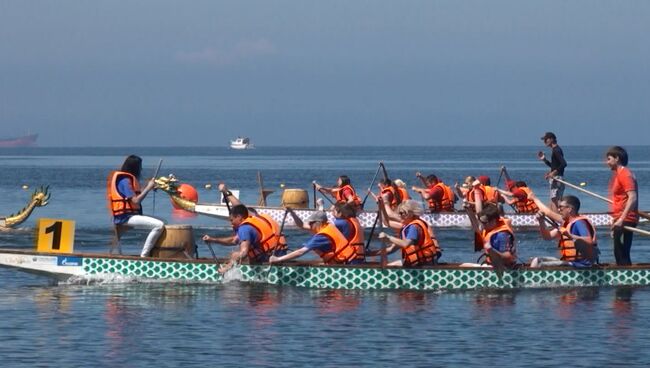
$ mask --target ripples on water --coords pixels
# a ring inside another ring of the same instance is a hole
[[[59,285],[42,278],[0,268],[0,359],[2,366],[133,367],[200,365],[211,366],[462,366],[648,366],[650,339],[650,288],[600,288],[450,292],[395,292],[315,290],[235,282],[220,284],[170,284],[127,278],[77,280]],[[257,195],[255,172],[262,169],[267,186],[279,191],[279,183],[306,189],[313,178],[328,183],[341,173],[349,173],[355,183],[369,183],[380,159],[385,161],[391,175],[412,181],[413,171],[435,172],[450,182],[473,172],[494,173],[505,162],[512,174],[529,181],[535,190],[545,190],[546,184],[539,178],[545,169],[533,156],[539,147],[509,147],[484,157],[485,148],[355,148],[262,148],[246,153],[214,149],[72,149],[0,150],[0,169],[11,174],[0,177],[0,214],[21,208],[28,195],[19,186],[50,184],[53,194],[51,205],[41,209],[19,230],[0,234],[0,246],[31,247],[34,219],[43,216],[76,219],[78,252],[105,252],[111,236],[104,200],[105,175],[130,152],[140,153],[151,167],[162,157],[164,174],[171,172],[197,186],[202,200],[215,201],[214,191],[203,190],[203,184],[224,180],[243,190],[244,201],[253,202]],[[604,194],[609,174],[600,161],[604,147],[566,147],[569,180],[587,181],[590,189]],[[446,262],[474,261],[476,254],[472,253],[468,231],[438,230]],[[224,223],[203,217],[180,220],[171,219],[169,200],[158,192],[155,213],[170,222],[191,223],[196,229],[197,240],[203,232],[226,234]],[[536,231],[518,234],[521,259],[556,252],[554,243],[541,241]],[[650,179],[650,148],[636,146],[630,150],[632,167],[642,185]],[[633,250],[633,260],[650,262],[650,241],[636,237]],[[124,237],[125,252],[137,254],[145,234],[133,230]],[[603,261],[612,261],[609,237],[601,231]],[[307,238],[307,234],[289,231],[294,248]],[[602,203],[582,197],[586,209],[603,210]],[[648,188],[641,186],[641,200],[645,203]],[[152,213],[152,198],[148,198],[145,211]],[[220,256],[227,255],[227,249],[217,247]],[[279,202],[278,192],[270,200]],[[201,255],[209,254],[202,245]]]

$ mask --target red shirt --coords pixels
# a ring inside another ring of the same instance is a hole
[[[628,198],[627,192],[634,191],[638,193],[638,189],[636,179],[633,173],[627,168],[622,166],[617,168],[613,174],[609,184],[609,196],[613,203],[610,206],[610,210],[615,219],[619,218],[625,208]],[[631,208],[624,221],[629,222],[637,223],[639,219],[637,211],[638,209],[638,199],[637,201],[637,205]]]
[[[528,196],[526,192],[518,188],[514,188],[510,191],[513,195],[513,197],[520,201],[526,201],[528,198]]]
[[[431,185],[433,186],[428,187],[426,191],[429,196],[431,200],[438,202],[442,200],[444,195],[444,191],[440,186],[436,186],[437,184]]]

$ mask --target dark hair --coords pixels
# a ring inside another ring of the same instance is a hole
[[[495,204],[487,202],[489,203],[484,204],[484,207],[479,214],[479,217],[484,216],[486,217],[488,221],[495,220],[497,220],[500,216],[498,207]]]
[[[341,218],[348,219],[356,216],[356,210],[352,204],[341,202],[337,202],[334,206],[337,212],[340,214]]]
[[[581,204],[581,203],[578,197],[572,195],[569,195],[561,197],[561,201],[563,201],[574,208],[576,212],[579,212]]]
[[[387,186],[391,186],[392,184],[392,180],[388,179],[389,178],[384,178],[379,181],[382,185]]]
[[[341,179],[341,186],[350,185],[351,185],[351,183],[350,178],[346,175],[342,175],[338,178]]]
[[[438,177],[436,175],[432,174],[426,177],[427,181],[427,183],[432,183],[437,184],[439,181]]]
[[[256,209],[252,207],[247,207],[247,209],[249,213],[249,214],[258,215],[258,213]]]
[[[620,165],[625,166],[627,166],[628,162],[628,156],[627,152],[623,147],[619,146],[612,146],[607,150],[606,155],[606,156],[610,156],[619,160]]]
[[[249,214],[248,210],[246,206],[242,204],[238,204],[238,205],[233,206],[231,210],[231,216],[241,216],[244,218],[248,218]]]
[[[515,185],[517,187],[527,187],[527,183],[524,181],[517,181]]]
[[[135,155],[129,155],[125,160],[121,167],[121,171],[129,173],[139,179],[141,174],[142,166],[142,160],[139,156]]]

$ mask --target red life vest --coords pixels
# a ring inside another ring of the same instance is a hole
[[[343,185],[345,186],[339,188],[333,192],[335,198],[337,202],[341,202],[345,203],[349,202],[347,200],[343,195],[344,189],[349,189],[351,192],[353,197],[353,201],[354,205],[359,206],[361,205],[361,200],[357,195],[354,189],[351,185]]]
[[[381,189],[380,196],[387,194],[388,195],[390,200],[389,205],[392,209],[395,209],[399,203],[398,202],[395,190],[393,186],[388,186]],[[402,197],[402,201],[404,200]]]
[[[270,255],[276,247],[278,242],[278,237],[272,226],[267,219],[255,216],[250,216],[243,221],[240,226],[246,224],[252,226],[258,234],[259,244],[250,244],[247,255],[251,263],[256,262],[260,262],[266,259],[266,257]]]
[[[140,214],[142,213],[140,204],[133,203],[130,198],[123,197],[118,191],[117,186],[118,181],[124,177],[127,177],[130,181],[134,192],[136,195],[141,194],[139,182],[135,176],[127,172],[119,171],[114,171],[109,174],[107,181],[107,198],[109,210],[113,216],[116,216],[126,214]]]
[[[331,250],[327,252],[323,252],[316,250],[316,252],[322,259],[325,264],[347,264],[357,257],[357,251],[345,237],[336,227],[334,224],[329,223],[319,231],[316,235],[322,235],[329,239],[331,244]]]
[[[500,218],[497,224],[494,228],[489,231],[483,230],[480,238],[483,244],[490,242],[493,235],[500,232],[505,232],[509,233],[512,237],[513,247],[510,251],[512,258],[503,260],[506,265],[511,265],[515,263],[516,258],[514,245],[515,243],[515,239],[514,232],[509,221],[507,221],[502,218]],[[485,258],[488,264],[492,263],[489,256]]]
[[[442,188],[443,195],[441,199],[435,199],[430,197],[427,201],[431,212],[448,212],[453,211],[454,201],[454,195],[452,189],[448,186],[441,182],[439,182],[431,187],[430,188],[431,190],[437,187]]]
[[[567,261],[575,261],[579,259],[577,251],[575,247],[575,243],[573,239],[566,239],[561,235],[558,245],[560,249],[561,259]],[[577,222],[582,220],[586,221],[591,237],[592,244],[595,246],[597,245],[596,229],[595,228],[589,219],[585,216],[580,215],[570,219],[564,222],[562,228],[566,229],[570,232],[573,225]]]
[[[416,227],[419,235],[417,242],[402,249],[402,259],[404,267],[414,267],[424,265],[432,265],[437,252],[437,250],[429,232],[429,226],[426,222],[419,218],[416,218],[409,223],[403,226],[401,232],[401,238],[406,240],[406,230],[408,226],[412,225]]]
[[[526,193],[527,197],[523,200],[515,197],[516,201],[515,206],[517,213],[536,213],[540,210],[535,203],[530,197],[531,190],[527,187],[520,187],[516,188]]]

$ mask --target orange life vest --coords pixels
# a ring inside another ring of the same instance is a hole
[[[417,243],[408,246],[402,249],[402,259],[404,267],[413,267],[423,265],[432,265],[437,252],[435,245],[429,233],[429,226],[426,222],[419,218],[417,218],[402,227],[401,234],[401,239],[406,239],[406,230],[408,226],[412,225],[416,227],[419,235]]]
[[[141,193],[139,182],[135,176],[127,172],[119,171],[114,171],[109,174],[107,181],[107,198],[109,210],[113,216],[116,216],[126,214],[140,214],[142,213],[140,204],[133,203],[130,198],[123,197],[118,191],[117,186],[118,181],[124,177],[126,177],[131,181],[131,185],[135,194],[137,195]]]
[[[288,248],[286,238],[284,234],[280,233],[280,226],[270,215],[266,214],[258,214],[258,218],[259,217],[267,222],[272,228],[275,235],[276,235],[277,241],[276,245],[272,252],[282,251],[286,251]]]
[[[348,223],[351,230],[351,234],[348,240],[350,245],[354,247],[356,256],[355,258],[356,260],[365,261],[365,253],[364,230],[356,217],[345,219]]]
[[[325,264],[346,264],[355,259],[357,255],[357,251],[334,224],[329,223],[319,231],[316,235],[322,235],[328,238],[331,244],[331,250],[327,252],[323,252],[316,250],[316,253],[321,257]]]
[[[575,261],[579,259],[574,240],[570,239],[566,239],[561,235],[558,246],[560,249],[561,259],[567,261]],[[590,220],[585,216],[577,216],[573,218],[566,221],[565,222],[562,227],[570,232],[573,225],[578,221],[585,220],[588,226],[588,229],[591,235],[591,240],[593,245],[596,246],[596,230]]]
[[[333,192],[335,198],[337,202],[341,202],[348,203],[347,199],[343,196],[344,189],[348,189],[351,191],[353,198],[353,202],[356,206],[360,206],[361,204],[361,200],[357,195],[354,189],[351,185],[344,185],[344,186],[340,188]]]
[[[509,253],[513,254],[511,259],[504,259],[504,264],[511,265],[515,263],[516,256],[515,239],[514,232],[511,226],[510,221],[507,221],[502,218],[500,218],[497,224],[494,228],[489,231],[483,230],[480,238],[483,244],[490,242],[493,235],[500,232],[505,232],[509,233],[512,237],[513,246]],[[488,264],[492,264],[489,255],[486,259]]]
[[[387,186],[382,189],[379,196],[383,196],[384,194],[388,194],[390,199],[390,201],[389,206],[393,209],[395,209],[399,203],[398,204],[398,199],[396,193],[396,192],[393,186]],[[401,201],[404,201],[404,199],[401,195],[401,192],[399,192]]]
[[[428,204],[431,212],[446,212],[453,211],[454,203],[454,195],[452,189],[448,186],[441,182],[439,182],[430,188],[432,189],[438,187],[442,189],[443,195],[440,200],[435,200],[432,198],[427,199]]]
[[[527,197],[525,200],[523,200],[516,198],[515,206],[517,213],[536,213],[540,210],[535,203],[530,197],[531,190],[527,187],[520,187],[516,188],[526,193]]]
[[[500,194],[499,193],[494,187],[485,185],[482,185],[485,195],[484,201],[489,202],[495,203],[496,204],[498,203]]]
[[[258,232],[258,244],[250,244],[248,252],[248,257],[250,262],[258,262],[263,260],[274,251],[278,243],[278,238],[276,232],[267,219],[256,216],[250,216],[242,222],[240,226],[246,224],[251,226]]]
[[[402,201],[404,201],[410,199],[411,199],[409,194],[406,188],[400,187],[398,186],[397,188],[400,193]]]

